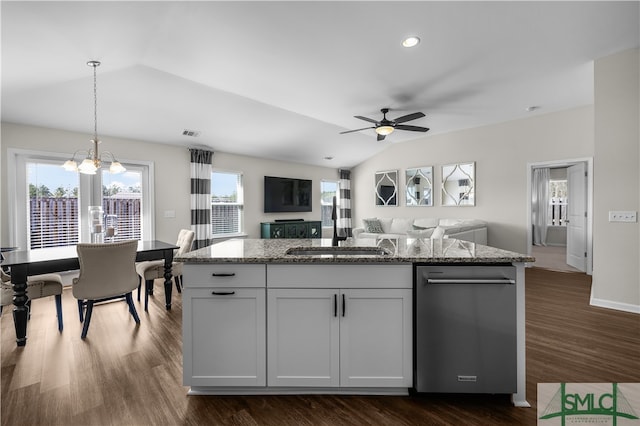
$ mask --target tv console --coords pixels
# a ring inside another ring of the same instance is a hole
[[[321,221],[305,221],[301,219],[295,219],[291,220],[276,220],[273,222],[261,222],[261,238],[265,239],[286,238],[322,238],[322,230]]]

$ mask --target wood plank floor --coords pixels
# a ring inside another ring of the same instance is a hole
[[[8,425],[396,425],[535,425],[537,382],[640,382],[640,316],[589,306],[590,278],[584,274],[564,273],[533,268],[526,270],[527,344],[527,397],[533,408],[514,408],[507,396],[437,395],[397,397],[327,396],[260,396],[238,397],[186,396],[187,387],[182,386],[181,298],[174,290],[173,309],[169,312],[164,310],[163,287],[158,283],[147,314],[138,303],[141,324],[136,327],[123,302],[96,306],[87,339],[81,340],[76,304],[69,290],[65,290],[63,300],[65,329],[61,335],[57,330],[53,298],[35,300],[28,331],[28,345],[23,348],[16,348],[11,309],[6,309],[1,319],[1,425]]]

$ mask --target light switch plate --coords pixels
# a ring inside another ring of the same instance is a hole
[[[164,211],[164,217],[167,218],[175,218],[175,210],[166,210],[168,211]]]
[[[637,222],[637,211],[609,211],[609,222],[630,222],[634,223]]]

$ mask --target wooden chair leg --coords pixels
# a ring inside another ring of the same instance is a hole
[[[125,297],[128,305],[129,305],[129,310],[134,319],[136,323],[140,324],[140,320],[136,310],[134,304],[133,305],[132,293],[128,293]]]
[[[179,294],[182,290],[182,276],[175,276],[173,277],[175,284],[176,288]]]
[[[63,330],[63,325],[62,308],[62,304],[61,300],[62,296],[60,294],[56,295],[55,294],[55,299],[57,315],[58,323],[58,328],[60,332]]]
[[[141,298],[141,289],[142,277],[140,276],[138,276],[139,282],[138,286],[137,301],[140,302]]]
[[[87,304],[86,315],[81,336],[82,339],[86,338],[90,322],[94,302],[91,300],[89,300],[85,303]]]

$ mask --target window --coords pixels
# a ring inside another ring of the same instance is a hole
[[[26,170],[28,189],[28,210],[27,214],[28,222],[29,248],[33,249],[49,247],[75,245],[79,240],[79,212],[78,199],[79,179],[78,174],[71,174],[62,169],[57,163],[43,160],[37,162],[29,160],[26,164]]]
[[[115,216],[117,221],[117,232],[113,239],[115,241],[120,241],[132,239],[140,240],[142,227],[142,172],[139,170],[132,170],[128,168],[126,172],[122,174],[112,174],[107,170],[102,170],[102,202],[104,214],[108,216]]]
[[[29,249],[73,245],[91,240],[88,225],[88,206],[102,205],[105,214],[115,214],[118,220],[118,234],[114,240],[135,239],[150,240],[154,238],[153,223],[153,190],[152,186],[153,162],[123,163],[128,171],[114,176],[105,170],[95,175],[84,175],[63,170],[60,166],[69,156],[65,154],[42,153],[17,149],[8,149],[8,199],[16,201],[9,204],[9,241],[11,245]]]
[[[555,226],[566,226],[567,214],[567,179],[561,180],[549,180],[549,202],[548,225]]]
[[[238,172],[217,171],[213,171],[211,179],[211,220],[213,237],[239,234],[243,232],[243,196],[242,173]]]
[[[339,181],[322,180],[320,184],[321,184],[321,198],[320,202],[321,208],[321,218],[323,227],[333,227],[332,215],[333,197],[335,196],[339,199]]]

